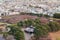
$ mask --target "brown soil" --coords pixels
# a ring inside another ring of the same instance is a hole
[[[49,37],[50,36],[52,40],[60,40],[60,31],[57,32],[49,33]]]

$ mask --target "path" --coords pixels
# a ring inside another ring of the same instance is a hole
[[[0,34],[0,40],[6,40],[4,39],[2,34]]]
[[[24,28],[22,28],[22,30],[24,33],[25,39],[26,40],[30,40],[31,36],[31,34],[25,32],[24,31]]]

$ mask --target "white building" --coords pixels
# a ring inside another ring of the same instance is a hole
[[[5,15],[3,16],[12,15],[19,14],[19,12],[28,12],[32,13],[30,12],[34,13],[38,13],[36,14],[42,13],[47,14],[48,13],[52,13],[56,11],[54,8],[54,7],[58,8],[56,7],[60,5],[60,0],[3,0],[5,1],[1,0],[0,0],[1,4],[0,2],[0,16]],[[11,12],[12,11],[14,12]]]

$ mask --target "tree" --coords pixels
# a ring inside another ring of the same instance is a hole
[[[47,28],[41,25],[36,24],[38,25],[36,27],[35,25],[34,34],[36,38],[36,40],[40,40],[38,39],[43,36],[48,35],[48,32]]]
[[[60,25],[56,22],[49,22],[49,24],[48,24],[51,30],[51,32],[54,32],[60,30]]]
[[[44,26],[48,31],[49,33],[51,30],[48,24],[43,24],[45,25],[41,25]]]
[[[56,13],[52,16],[55,18],[60,18],[60,13]]]
[[[17,23],[17,25],[18,27],[22,27],[23,25],[23,21],[21,21]]]
[[[44,17],[49,18],[50,16],[46,14],[45,13]]]
[[[37,24],[42,24],[40,22],[40,18],[38,18],[34,20],[34,23]]]
[[[24,34],[19,27],[11,25],[7,27],[10,27],[11,31],[10,29],[9,34],[13,35],[14,36],[16,40],[24,40]]]
[[[28,19],[29,20],[25,20],[24,23],[26,27],[28,27],[32,25],[32,20]]]

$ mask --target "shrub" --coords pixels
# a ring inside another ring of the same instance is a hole
[[[17,23],[17,26],[22,27],[28,27],[32,25],[33,25],[33,20],[27,19],[28,20],[21,21]]]
[[[35,38],[36,36],[36,40],[39,40],[39,38],[45,35],[47,36],[48,34],[48,32],[55,32],[59,30],[60,30],[60,26],[59,23],[55,22],[49,22],[49,24],[46,24],[42,25],[44,24],[39,24],[39,21],[35,21],[36,23],[34,27],[35,27],[34,32]]]
[[[52,16],[55,18],[60,18],[60,13],[56,13]]]
[[[32,25],[32,20],[28,19],[29,20],[25,20],[24,23],[27,28],[29,26]]]
[[[49,22],[49,25],[52,33],[53,32],[60,30],[60,25],[56,22]]]
[[[45,14],[44,17],[49,18],[50,16]]]
[[[38,18],[34,20],[34,23],[38,24],[42,24],[40,22],[40,18]]]
[[[42,25],[38,25],[38,23],[36,27],[35,25],[34,34],[36,38],[36,40],[39,40],[39,38],[46,35],[47,36],[48,35],[48,31],[46,27]]]
[[[16,40],[24,40],[24,34],[21,30],[21,29],[16,26],[10,25],[12,26],[8,26],[11,30],[10,29],[9,34],[13,35]]]
[[[21,21],[17,23],[17,25],[18,27],[22,27],[23,25],[23,21]]]
[[[55,26],[57,27],[57,30],[60,30],[60,24],[57,22],[55,22]]]
[[[43,25],[48,31],[49,33],[51,30],[49,26],[47,25],[49,24],[45,24]]]

